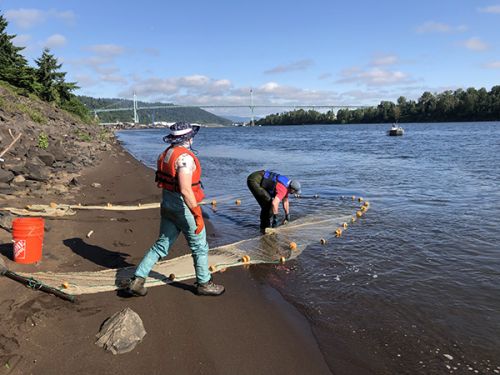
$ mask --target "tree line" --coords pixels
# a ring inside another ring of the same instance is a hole
[[[53,103],[59,107],[79,116],[83,121],[89,121],[91,117],[89,112],[73,93],[73,91],[79,88],[75,82],[66,82],[66,73],[60,70],[62,66],[48,48],[45,48],[39,58],[35,60],[35,67],[29,66],[27,59],[20,53],[24,48],[13,45],[13,40],[17,35],[7,33],[8,22],[0,13],[0,80],[14,87],[18,93],[25,95],[33,94],[46,102]]]
[[[500,86],[493,86],[489,92],[484,87],[478,90],[474,88],[451,90],[436,94],[429,92],[424,92],[418,100],[409,100],[402,96],[398,98],[397,103],[382,100],[378,106],[366,107],[355,109],[341,109],[336,112],[330,111],[324,113],[313,110],[305,110],[301,109],[288,112],[272,114],[256,121],[256,125],[286,125],[309,124],[349,124],[358,123],[421,122],[452,122],[475,121],[500,121]]]

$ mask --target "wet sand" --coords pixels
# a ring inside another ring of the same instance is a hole
[[[274,290],[260,281],[252,268],[236,268],[214,275],[215,281],[225,284],[226,293],[219,297],[202,297],[195,295],[191,281],[150,288],[145,298],[125,298],[118,292],[81,295],[75,305],[38,291],[33,291],[6,278],[0,279],[0,374],[167,374],[326,374],[330,373],[306,319]],[[47,271],[87,271],[136,265],[157,236],[159,225],[159,209],[121,212],[105,211],[79,211],[76,215],[60,219],[47,219],[42,262],[36,265],[19,265],[8,260],[12,249],[9,233],[0,229],[0,251],[10,270],[26,272]],[[80,180],[82,187],[80,195],[67,202],[51,196],[41,203],[128,204],[159,202],[160,190],[154,185],[154,173],[116,146],[112,152],[102,154],[101,164],[83,171]],[[138,313],[143,321],[147,334],[142,342],[130,353],[115,356],[95,345],[95,335],[106,318],[128,306]],[[169,258],[189,253],[185,240],[182,235],[170,251]],[[209,243],[218,235],[207,220]],[[98,188],[90,187],[94,181],[102,185]],[[95,231],[89,239],[85,236],[91,230]],[[26,202],[15,202],[21,208]]]

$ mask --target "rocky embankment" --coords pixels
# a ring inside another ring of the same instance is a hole
[[[7,88],[0,86],[0,206],[17,201],[21,198],[28,198],[23,200],[38,199],[50,196],[73,196],[79,189],[78,175],[81,170],[98,162],[100,152],[109,149],[115,140],[109,131],[95,124],[84,124],[77,117],[40,100],[19,95]]]

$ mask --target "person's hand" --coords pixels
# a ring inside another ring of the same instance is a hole
[[[277,227],[277,216],[275,215],[272,216],[272,220],[271,227],[273,228]]]
[[[282,225],[288,224],[289,220],[290,222],[290,218],[289,214],[285,214],[285,217],[282,223]]]
[[[192,207],[191,211],[193,215],[195,220],[196,226],[195,234],[200,234],[204,227],[204,222],[202,214],[201,206],[197,206],[193,208]]]

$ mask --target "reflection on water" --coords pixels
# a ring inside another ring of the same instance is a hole
[[[349,228],[341,238],[330,240],[325,246],[314,242],[290,267],[262,266],[253,269],[275,286],[310,319],[327,359],[335,373],[439,373],[451,371],[458,373],[500,373],[500,247],[500,195],[498,184],[500,173],[500,123],[467,124],[406,124],[404,137],[386,137],[384,125],[268,127],[201,129],[195,144],[204,168],[204,185],[209,196],[230,197],[225,203],[221,202],[215,211],[207,210],[218,231],[214,246],[256,236],[259,208],[246,188],[246,176],[254,170],[273,169],[301,181],[305,195],[319,194],[319,199],[294,199],[291,203],[292,218],[296,219],[316,213],[342,214],[342,196],[367,196],[372,206],[367,215]],[[164,145],[161,141],[163,130],[122,132],[119,137],[133,154],[151,166]],[[234,205],[235,198],[241,199],[242,205]]]

